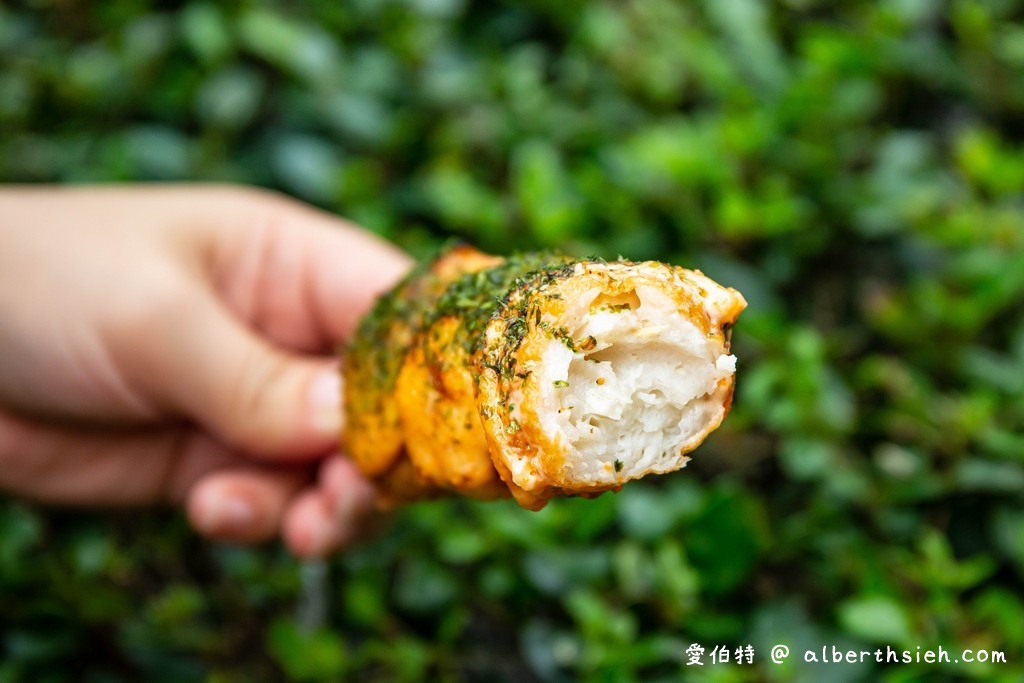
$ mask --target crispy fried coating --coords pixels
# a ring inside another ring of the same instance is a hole
[[[381,300],[364,322],[344,355],[346,423],[345,448],[364,473],[376,481],[386,506],[452,492],[483,499],[512,495],[523,508],[538,509],[555,495],[595,495],[647,474],[668,472],[684,466],[690,452],[723,421],[731,403],[736,361],[729,353],[728,330],[746,304],[739,292],[722,287],[698,272],[656,262],[573,261],[561,256],[531,254],[503,259],[460,246],[414,272]]]
[[[347,453],[368,477],[378,476],[390,469],[404,452],[405,436],[402,430],[398,403],[395,399],[396,383],[407,353],[420,333],[424,322],[449,284],[464,274],[495,265],[500,259],[486,255],[468,246],[460,246],[447,251],[431,262],[415,268],[403,281],[379,300],[374,309],[362,322],[356,336],[345,353],[344,363],[345,397],[347,431],[351,438],[346,440]]]

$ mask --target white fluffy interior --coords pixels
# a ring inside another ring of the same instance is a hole
[[[553,340],[540,367],[545,404],[559,407],[546,413],[545,430],[556,439],[568,441],[568,478],[579,483],[607,483],[680,468],[688,460],[682,451],[691,449],[693,438],[701,436],[722,411],[722,396],[711,397],[719,381],[735,372],[735,357],[725,353],[721,345],[710,341],[657,288],[640,286],[633,292],[613,299],[601,294],[573,317],[582,323],[570,331],[577,342],[591,336],[597,341],[591,350],[573,352],[558,340]]]

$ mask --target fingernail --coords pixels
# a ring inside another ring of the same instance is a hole
[[[221,533],[243,530],[253,523],[255,512],[250,502],[241,497],[223,496],[215,496],[208,499],[202,507],[199,520],[200,530],[207,533]]]
[[[322,434],[334,436],[340,433],[342,420],[341,403],[341,380],[338,368],[333,368],[323,371],[315,376],[310,386],[309,394],[312,422],[315,429]]]

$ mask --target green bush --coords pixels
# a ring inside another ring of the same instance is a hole
[[[191,535],[177,512],[122,515],[57,512],[0,500],[0,681],[244,681],[257,680],[464,681],[797,680],[801,681],[1024,680],[1024,25],[1020,0],[881,1],[748,0],[473,3],[464,0],[180,3],[116,0],[98,3],[37,2],[0,6],[0,180],[8,182],[232,181],[276,188],[354,219],[421,256],[453,234],[496,252],[556,245],[572,253],[660,259],[698,268],[744,292],[750,301],[733,338],[741,364],[734,412],[685,471],[593,500],[562,500],[535,514],[506,503],[441,502],[411,506],[377,539],[328,563],[326,604],[318,605],[318,567],[301,567],[278,548],[220,548]],[[834,645],[845,651],[892,647],[1000,650],[1008,663],[805,664],[802,652]],[[754,663],[710,662],[712,648],[750,645]],[[767,655],[776,642],[793,648],[787,663],[775,665]],[[705,647],[703,667],[687,665],[692,643]],[[297,613],[298,606],[327,608],[324,620]]]

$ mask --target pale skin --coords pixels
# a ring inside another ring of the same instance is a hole
[[[373,503],[373,490],[338,449],[341,420],[339,374],[335,352],[379,294],[401,277],[411,263],[405,254],[352,224],[275,194],[234,186],[169,186],[0,189],[0,492],[48,504],[97,507],[181,504],[195,529],[213,539],[253,543],[279,536],[298,557],[321,557],[350,542]]]

